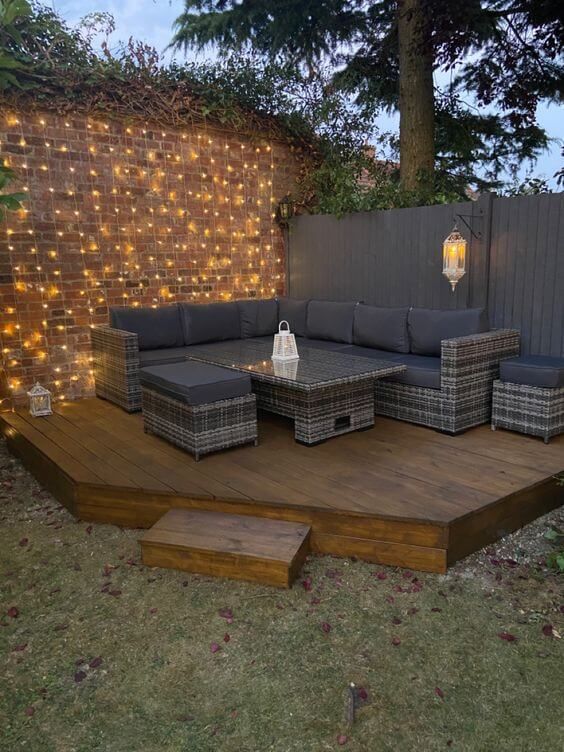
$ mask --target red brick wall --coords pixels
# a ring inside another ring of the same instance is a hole
[[[183,300],[205,301],[268,296],[283,292],[285,260],[282,235],[271,214],[285,192],[294,188],[300,162],[287,144],[206,128],[164,129],[158,126],[94,120],[85,116],[66,118],[50,114],[13,113],[0,121],[0,153],[21,178],[20,185],[28,194],[24,212],[8,213],[3,220],[0,251],[0,344],[2,352],[2,396],[25,402],[25,392],[37,379],[59,399],[93,395],[88,327],[108,321],[108,305],[156,306]]]

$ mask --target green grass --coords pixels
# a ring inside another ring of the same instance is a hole
[[[562,749],[562,640],[542,633],[548,623],[562,633],[563,579],[537,566],[491,566],[470,577],[462,566],[447,576],[417,575],[421,588],[411,592],[415,575],[407,578],[402,570],[326,557],[311,558],[302,577],[311,577],[311,591],[298,582],[291,592],[140,566],[136,532],[76,522],[14,464],[5,465],[0,534],[0,749],[51,752],[152,752],[158,750],[185,752],[317,752],[342,748],[358,752],[459,750],[485,752],[545,751]],[[344,719],[344,694],[350,681],[367,689],[368,701],[358,710],[356,722],[348,728]],[[227,607],[233,610],[232,624],[218,613]],[[517,636],[512,643],[498,637],[503,631]],[[101,665],[88,669],[87,663],[98,657]],[[336,741],[341,733],[348,737],[343,748]],[[7,615],[12,606],[20,611],[16,618]],[[211,653],[211,642],[220,644],[220,651]],[[328,634],[320,627],[324,621],[332,626]]]

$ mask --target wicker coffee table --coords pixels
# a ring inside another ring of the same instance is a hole
[[[239,340],[192,347],[189,358],[247,372],[251,375],[252,387],[259,408],[294,419],[295,440],[308,446],[348,432],[365,429],[374,425],[374,383],[378,379],[402,372],[407,368],[403,365],[299,346],[300,360],[281,363],[271,361],[272,345],[262,342]]]

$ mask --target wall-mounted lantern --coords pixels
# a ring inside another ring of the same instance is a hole
[[[294,204],[291,199],[289,193],[278,203],[278,216],[280,224],[286,226],[289,220],[294,214]]]
[[[466,256],[467,242],[458,229],[456,222],[453,229],[443,243],[443,275],[447,278],[451,285],[452,291],[454,291],[457,284],[466,272]]]

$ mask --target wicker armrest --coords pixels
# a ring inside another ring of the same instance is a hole
[[[482,373],[487,380],[493,380],[499,374],[499,361],[518,355],[520,348],[520,334],[518,330],[500,329],[467,336],[443,340],[441,344],[441,378],[460,379],[464,380],[468,377],[474,378]]]
[[[131,412],[139,410],[141,406],[141,392],[139,382],[139,356],[138,335],[133,333],[106,326],[102,326],[91,329],[91,338],[94,366],[95,384],[97,396],[107,399],[121,406]]]

